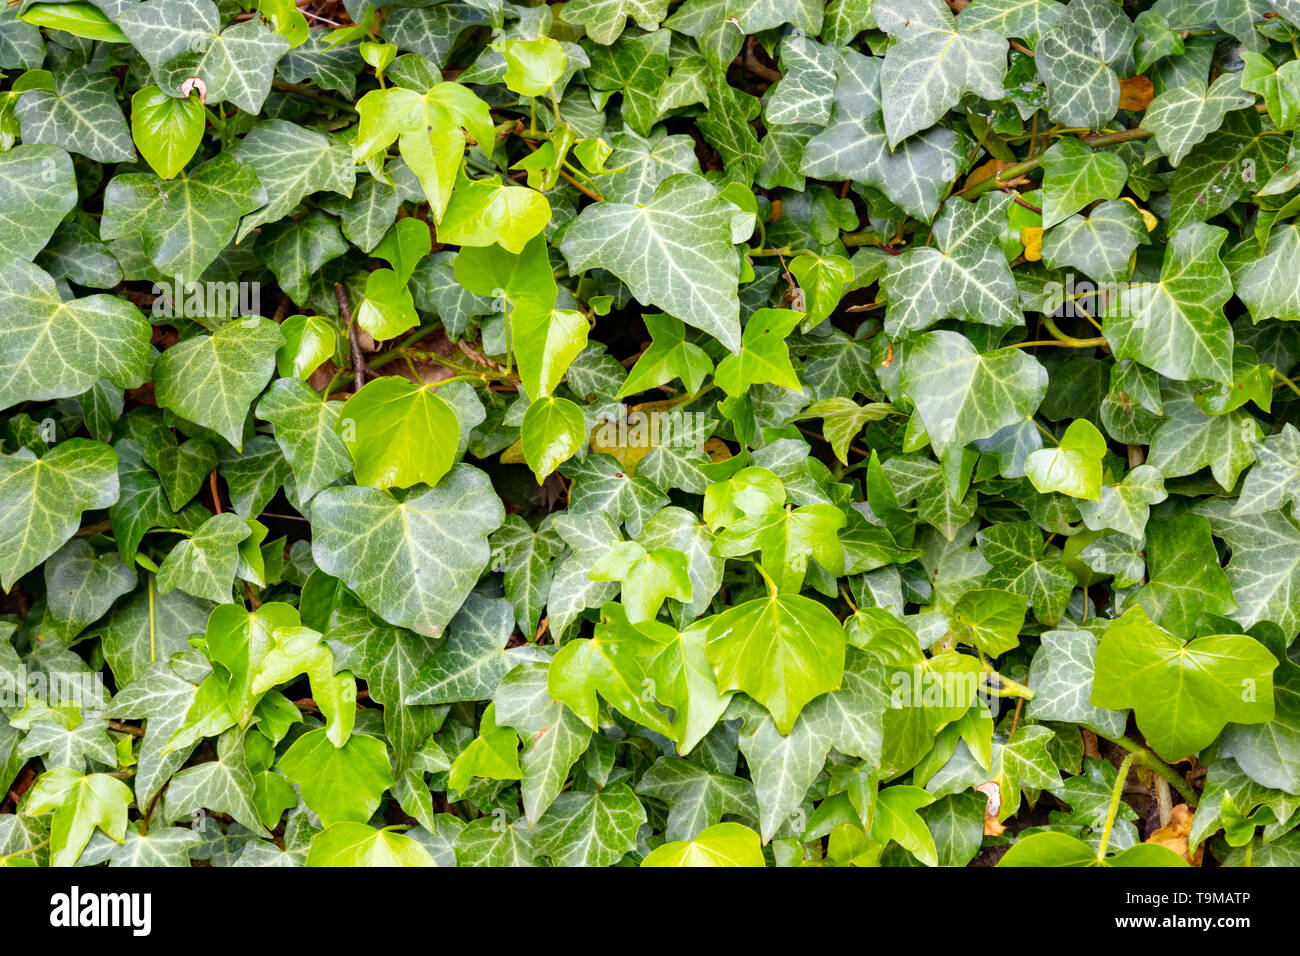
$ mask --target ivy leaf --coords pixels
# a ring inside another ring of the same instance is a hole
[[[1034,693],[1026,714],[1034,720],[1070,722],[1084,724],[1109,737],[1117,737],[1123,735],[1127,718],[1125,712],[1096,707],[1090,701],[1095,675],[1098,638],[1087,630],[1054,630],[1041,635],[1041,643],[1031,665],[1029,684]]]
[[[587,435],[585,419],[581,408],[566,399],[549,396],[532,402],[525,414],[520,431],[522,446],[525,458],[537,479],[539,485],[563,463],[577,453]]]
[[[132,162],[136,157],[132,139],[115,94],[116,81],[112,76],[92,73],[82,67],[56,71],[51,89],[30,89],[21,96],[14,107],[21,129],[23,144],[56,146],[102,163]]]
[[[1130,259],[1138,245],[1147,242],[1147,231],[1140,212],[1130,203],[1119,200],[1103,202],[1093,208],[1087,217],[1076,215],[1068,217],[1045,234],[1042,251],[1043,263],[1053,270],[1073,265],[1099,282],[1118,282],[1127,276]]]
[[[1141,538],[1147,525],[1151,506],[1165,500],[1167,496],[1160,470],[1147,463],[1131,469],[1119,483],[1102,485],[1099,501],[1080,501],[1079,510],[1086,526],[1094,532],[1108,528],[1136,538]]]
[[[835,454],[842,464],[847,465],[847,454],[851,442],[868,422],[882,420],[893,408],[885,403],[870,403],[862,407],[850,398],[833,397],[814,401],[798,418],[823,418],[823,436],[830,443]]]
[[[298,785],[304,801],[327,828],[342,822],[365,823],[379,805],[383,793],[394,785],[387,749],[382,740],[362,734],[352,734],[341,748],[329,740],[324,730],[312,730],[299,737],[278,762],[278,767],[290,781]]]
[[[1094,847],[1071,835],[1055,831],[1042,831],[1023,837],[999,860],[998,866],[1024,867],[1184,867],[1188,865],[1185,859],[1168,847],[1157,844],[1139,844],[1100,859]]]
[[[36,266],[7,255],[0,259],[0,293],[8,304],[0,321],[0,409],[22,402],[82,395],[102,379],[122,388],[136,387],[146,377],[151,359],[149,323],[133,304],[109,295],[95,295],[64,301],[53,278]]]
[[[885,125],[891,149],[913,134],[932,126],[968,92],[991,100],[1003,96],[1002,80],[1005,74],[1004,39],[991,31],[964,29],[959,33],[951,11],[933,0],[884,0],[872,9],[880,25],[894,41],[886,52],[881,76]]]
[[[235,236],[235,230],[241,216],[259,207],[265,200],[265,193],[255,173],[232,154],[221,153],[180,179],[165,180],[148,173],[126,173],[113,178],[105,193],[103,218],[100,225],[100,236],[107,240],[142,236],[144,251],[153,265],[165,275],[197,279]]]
[[[573,0],[563,8],[561,16],[565,22],[584,25],[588,37],[598,44],[611,45],[623,32],[627,18],[633,19],[640,28],[648,32],[655,30],[667,14],[668,0]]]
[[[1191,151],[1178,166],[1169,189],[1171,201],[1168,226],[1171,233],[1190,223],[1202,222],[1223,212],[1260,182],[1267,182],[1286,162],[1287,148],[1281,137],[1266,135],[1254,110],[1229,112],[1222,126]],[[1248,169],[1251,178],[1241,174]]]
[[[471,699],[490,699],[505,675],[513,668],[515,661],[505,648],[514,630],[510,605],[501,599],[488,599],[472,593],[450,624],[445,639],[421,658],[414,659],[419,671],[405,681],[404,702],[409,705],[435,705]]]
[[[1119,77],[1133,74],[1133,47],[1137,36],[1133,25],[1123,11],[1107,0],[1071,0],[1064,12],[1042,36],[1036,49],[1036,68],[1048,91],[1048,111],[1053,120],[1067,126],[1100,129],[1115,115],[1120,99]]]
[[[313,528],[312,555],[322,570],[341,579],[370,607],[390,622],[426,635],[437,635],[455,614],[490,558],[486,535],[500,526],[505,513],[485,474],[467,465],[456,465],[435,488],[405,494],[400,500],[384,491],[366,487],[327,488],[314,499],[311,510]]]
[[[251,317],[225,324],[213,334],[194,336],[166,350],[156,363],[154,371],[158,404],[173,411],[181,417],[210,429],[223,437],[237,450],[242,450],[244,427],[251,404],[265,386],[274,369],[275,355],[283,341],[278,325],[266,319]]]
[[[843,676],[845,639],[842,626],[824,606],[800,595],[776,594],[738,605],[718,615],[709,626],[707,653],[721,692],[740,690],[750,695],[770,711],[781,734],[789,734],[801,710],[813,698],[839,687]]]
[[[1133,708],[1139,729],[1157,754],[1171,761],[1202,750],[1217,737],[1226,723],[1255,724],[1271,720],[1274,714],[1272,673],[1278,663],[1271,653],[1254,639],[1241,635],[1216,635],[1185,642],[1152,623],[1144,611],[1136,607],[1109,624],[1098,649],[1091,703],[1109,709]]]
[[[615,784],[595,793],[573,792],[561,794],[537,824],[534,831],[535,849],[539,854],[550,857],[556,866],[610,866],[636,847],[636,833],[646,818],[645,811],[633,790],[625,784]]]
[[[255,174],[265,193],[264,199],[251,209],[240,209],[246,214],[241,221],[236,241],[241,242],[258,226],[284,218],[308,194],[327,190],[351,197],[355,184],[355,168],[346,147],[320,133],[297,126],[284,120],[270,120],[257,125],[230,154]]]
[[[515,354],[522,384],[527,394],[540,399],[552,393],[573,361],[587,345],[590,326],[582,313],[566,309],[534,309],[530,307],[518,307],[511,314],[512,349]]]
[[[1047,389],[1047,373],[1033,357],[1017,349],[1001,349],[981,354],[964,335],[943,330],[922,335],[907,355],[900,382],[904,391],[914,401],[934,448],[942,455],[952,445],[960,446],[991,436],[1003,428],[1016,423],[1033,413]]]
[[[496,243],[514,254],[520,254],[529,240],[539,233],[551,218],[551,207],[545,196],[539,192],[524,187],[502,185],[499,176],[486,179],[462,182],[453,192],[438,227],[440,241],[465,246],[485,246]]]
[[[897,336],[924,330],[943,318],[954,317],[998,327],[1022,324],[1023,316],[1015,304],[1018,300],[1012,275],[993,238],[1002,229],[1010,199],[1001,195],[982,198],[978,203],[950,203],[934,224],[934,237],[938,247],[916,246],[889,260],[880,285],[890,302],[884,327],[888,335]]]
[[[1077,419],[1068,426],[1058,446],[1032,452],[1025,460],[1024,472],[1036,489],[1043,494],[1057,492],[1077,498],[1100,502],[1102,498],[1102,460],[1107,450],[1106,441],[1094,425],[1086,419]]]
[[[615,397],[619,399],[645,391],[679,378],[690,393],[698,391],[705,377],[713,372],[713,363],[703,349],[694,343],[685,341],[685,325],[679,320],[663,314],[648,314],[642,318],[653,341],[640,357]]]
[[[1232,381],[1233,334],[1221,308],[1233,294],[1231,280],[1217,253],[1226,233],[1223,228],[1196,223],[1171,234],[1159,281],[1131,284],[1109,302],[1103,316],[1103,332],[1116,357],[1133,359],[1169,377],[1179,380],[1206,378],[1227,384]]]
[[[70,641],[88,626],[103,616],[117,599],[134,588],[137,579],[134,571],[127,567],[115,552],[98,557],[86,541],[74,538],[52,555],[45,563],[46,607],[42,627],[42,636]]]
[[[24,450],[12,455],[0,455],[0,590],[9,591],[20,578],[55,553],[76,532],[83,510],[109,507],[118,498],[117,453],[106,444],[74,437],[56,445],[39,458]]]
[[[247,766],[243,732],[237,728],[225,731],[217,740],[217,759],[200,763],[186,769],[172,777],[163,800],[164,818],[169,821],[190,818],[199,810],[228,814],[243,826],[260,836],[269,836],[262,826],[256,806],[253,801],[254,782]]]
[[[959,642],[973,646],[991,656],[997,656],[1016,647],[1019,642],[1019,635],[1028,605],[1028,598],[1024,595],[992,588],[976,588],[967,591],[956,601],[949,615],[951,635]]]
[[[548,694],[548,665],[532,662],[518,665],[504,677],[493,698],[498,723],[512,727],[518,732],[525,745],[520,760],[523,777],[521,786],[526,820],[534,827],[559,795],[572,766],[587,749],[591,739],[591,730],[579,717]]]
[[[875,814],[870,829],[871,838],[882,844],[896,842],[927,866],[938,866],[938,858],[934,840],[918,810],[933,803],[935,798],[921,788],[905,785],[897,785],[881,789],[878,795]]]
[[[803,313],[780,309],[760,309],[753,314],[746,323],[739,352],[724,357],[718,364],[714,380],[729,395],[736,397],[743,395],[751,386],[769,382],[794,391],[802,391],[797,374],[791,364],[785,339],[803,317]]]
[[[640,864],[644,867],[765,867],[758,835],[747,827],[734,823],[718,823],[701,831],[693,840],[668,842],[650,852]]]
[[[0,156],[0,221],[7,227],[2,249],[4,255],[31,260],[47,245],[60,220],[76,206],[77,190],[71,159],[63,148],[47,145],[19,145]]]
[[[1230,616],[1247,629],[1262,621],[1271,621],[1289,635],[1300,631],[1300,551],[1296,550],[1300,534],[1293,520],[1280,510],[1257,515],[1239,517],[1232,514],[1230,501],[1208,500],[1197,506],[1198,512],[1209,519],[1213,533],[1227,543],[1233,552],[1226,571],[1238,608]]]
[[[75,863],[97,829],[119,843],[124,839],[127,825],[127,807],[131,800],[131,793],[124,783],[107,774],[99,773],[85,775],[67,766],[45,771],[30,789],[23,804],[23,812],[27,815],[53,814],[51,822],[51,866],[70,866]]]
[[[733,353],[740,350],[739,306],[736,292],[739,260],[730,240],[730,223],[733,209],[702,177],[676,174],[661,182],[649,202],[633,205],[605,202],[586,207],[566,232],[560,247],[574,272],[596,267],[607,269],[628,284],[633,296],[643,303],[657,305],[715,337]],[[673,270],[664,276],[658,269],[665,262],[673,262]]]
[[[1270,318],[1292,321],[1300,320],[1300,302],[1293,284],[1286,281],[1288,265],[1300,251],[1300,227],[1293,222],[1275,226],[1256,255],[1234,261],[1231,271],[1237,295],[1247,307],[1254,322],[1258,323]]]
[[[1171,387],[1162,391],[1162,402],[1167,421],[1157,430],[1150,447],[1149,464],[1167,478],[1189,475],[1208,465],[1215,480],[1227,491],[1233,488],[1242,470],[1253,462],[1260,437],[1260,429],[1255,419],[1239,410],[1225,415],[1206,415],[1196,404],[1190,390],[1185,387]]]
[[[693,595],[686,554],[671,548],[663,547],[649,551],[634,540],[617,543],[594,564],[590,573],[591,580],[602,581],[616,580],[621,582],[621,601],[629,620],[634,623],[654,620],[663,602],[670,598],[683,602],[689,601]]]
[[[881,106],[881,62],[848,49],[841,51],[830,123],[807,141],[799,171],[815,178],[830,180],[849,179],[876,189],[910,215],[928,220],[934,217],[943,185],[950,180],[964,160],[956,134],[944,127],[932,127],[891,147]]]
[[[1300,503],[1300,431],[1287,422],[1279,433],[1267,437],[1255,447],[1256,462],[1247,473],[1238,499],[1232,510],[1232,516],[1253,515],[1282,510],[1289,501],[1293,506]]]
[[[272,383],[256,407],[256,415],[274,425],[276,441],[293,470],[296,493],[301,501],[307,502],[321,490],[345,475],[353,468],[346,446],[336,433],[343,403],[324,401],[304,383],[294,378],[281,378]]]
[[[211,516],[188,538],[175,546],[159,568],[158,584],[161,594],[177,588],[195,596],[220,604],[229,602],[239,563],[238,545],[253,532],[248,523],[232,512]]]
[[[418,385],[403,377],[387,376],[372,380],[355,393],[340,409],[336,425],[351,456],[357,482],[377,488],[404,488],[419,484],[437,485],[453,466],[459,442],[460,426],[454,411],[429,385]]]
[[[836,83],[836,69],[838,58],[834,49],[818,43],[803,35],[791,34],[782,39],[780,50],[782,77],[769,91],[765,99],[765,115],[769,123],[783,125],[803,123],[823,125],[829,122]]]
[[[1229,582],[1219,564],[1219,558],[1211,539],[1209,522],[1197,514],[1181,514],[1148,525],[1145,552],[1149,581],[1133,593],[1132,601],[1143,608],[1158,625],[1176,634],[1192,634],[1204,629],[1197,626],[1204,614],[1226,616],[1238,609]]]
[[[1220,126],[1228,112],[1252,106],[1255,98],[1242,92],[1242,78],[1233,73],[1224,73],[1207,88],[1200,80],[1193,80],[1163,92],[1149,104],[1142,122],[1143,127],[1153,132],[1160,147],[1168,157],[1171,166],[1176,167],[1192,148]]]
[[[1041,162],[1044,173],[1042,193],[1043,197],[1043,227],[1048,230],[1096,199],[1115,200],[1126,183],[1128,172],[1124,159],[1114,153],[1093,150],[1080,140],[1065,136],[1044,153]]]
[[[1046,556],[1042,533],[1033,522],[1021,521],[996,524],[977,532],[980,551],[991,566],[983,581],[990,587],[1025,595],[1039,620],[1052,624],[1058,622],[1064,612],[1075,584],[1074,576],[1060,559]]]
[[[414,838],[388,829],[376,830],[363,822],[343,821],[329,826],[313,837],[305,865],[310,867],[428,867],[436,865],[435,861]]]

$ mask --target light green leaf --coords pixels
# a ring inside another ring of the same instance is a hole
[[[1227,723],[1254,724],[1271,720],[1274,714],[1272,674],[1278,663],[1271,653],[1254,639],[1241,635],[1202,636],[1187,643],[1153,624],[1142,609],[1136,607],[1109,624],[1098,649],[1091,704],[1114,710],[1133,708],[1139,729],[1155,752],[1167,760],[1177,760],[1209,746]]]
[[[431,385],[417,385],[404,377],[386,376],[371,380],[341,407],[336,427],[352,457],[357,482],[379,488],[404,488],[419,484],[436,485],[453,466],[460,438],[459,422],[454,412]]]

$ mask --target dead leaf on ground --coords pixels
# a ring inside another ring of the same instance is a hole
[[[1149,837],[1145,842],[1164,846],[1178,854],[1195,867],[1201,864],[1203,853],[1203,845],[1199,846],[1194,854],[1189,854],[1189,837],[1194,814],[1190,807],[1184,803],[1174,807],[1171,813],[1169,823],[1155,831]]]

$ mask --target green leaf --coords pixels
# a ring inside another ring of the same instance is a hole
[[[1087,843],[1066,833],[1050,831],[1032,833],[1018,841],[999,861],[998,866],[1021,867],[1184,867],[1188,865],[1185,859],[1166,846],[1155,844],[1140,844],[1100,859],[1095,849]]]
[[[14,107],[21,128],[23,144],[57,146],[101,163],[131,162],[136,158],[131,136],[115,95],[116,81],[112,76],[92,73],[82,67],[57,71],[49,88],[33,88],[23,94]]]
[[[645,812],[634,792],[625,784],[615,784],[595,793],[568,792],[560,795],[537,824],[534,831],[535,849],[539,854],[550,857],[556,866],[610,866],[636,847],[636,833],[646,818]]]
[[[117,454],[112,448],[101,443],[74,437],[53,447],[39,458],[26,451],[0,456],[0,590],[9,591],[20,578],[55,553],[77,531],[82,511],[110,506],[118,497]]]
[[[1220,635],[1197,638],[1187,643],[1153,624],[1142,609],[1134,608],[1109,625],[1098,649],[1091,703],[1107,709],[1133,708],[1139,729],[1155,752],[1167,760],[1176,760],[1201,750],[1217,737],[1226,723],[1257,724],[1274,718],[1272,674],[1278,662],[1259,642],[1243,635]]]
[[[543,229],[551,218],[551,207],[545,196],[535,190],[501,183],[499,176],[486,179],[461,182],[452,193],[438,228],[440,241],[466,246],[485,246],[496,243],[512,253],[520,254],[529,240]]]
[[[751,386],[768,382],[795,391],[802,391],[797,374],[791,363],[785,339],[803,317],[802,313],[781,309],[760,309],[753,314],[746,323],[739,352],[724,357],[718,364],[714,380],[729,395],[736,397],[743,395]]]
[[[171,179],[185,167],[196,152],[201,142],[205,126],[205,115],[202,103],[191,97],[181,98],[171,97],[158,88],[150,86],[139,90],[132,98],[131,130],[132,136],[141,155],[162,179]]]
[[[1147,231],[1141,215],[1134,206],[1121,200],[1103,202],[1094,207],[1086,218],[1081,215],[1069,216],[1044,235],[1042,254],[1044,264],[1053,269],[1073,266],[1100,282],[1118,282],[1128,276],[1130,259],[1138,245],[1147,242]]]
[[[1043,228],[1051,228],[1096,199],[1115,200],[1124,186],[1128,173],[1124,159],[1114,153],[1095,151],[1076,138],[1066,137],[1059,140],[1043,154],[1041,162],[1044,173],[1042,192],[1043,198]]]
[[[562,10],[562,19],[569,23],[585,25],[588,38],[597,43],[609,46],[623,33],[626,20],[631,17],[644,31],[654,31],[667,14],[668,0],[571,0]]]
[[[154,372],[158,404],[173,411],[181,417],[210,429],[223,437],[237,450],[242,450],[244,429],[250,405],[265,386],[274,369],[275,354],[284,341],[277,324],[261,318],[251,317],[228,323],[211,335],[194,336],[166,350],[156,363]]]
[[[0,220],[6,227],[3,243],[3,254],[30,261],[47,245],[60,220],[77,205],[77,191],[71,159],[65,151],[57,146],[39,145],[18,145],[0,156]]]
[[[703,830],[694,839],[666,843],[652,851],[640,864],[644,867],[765,867],[758,835],[747,827],[734,823],[717,823]]]
[[[566,705],[593,730],[597,729],[598,707],[597,696],[638,723],[666,736],[672,736],[673,731],[667,718],[654,704],[655,683],[649,676],[649,662],[671,629],[649,621],[639,625],[619,605],[611,602],[603,606],[600,620],[591,639],[569,641],[552,659],[548,669],[547,686],[552,698]]]
[[[1090,702],[1095,674],[1098,638],[1090,632],[1083,630],[1058,630],[1045,632],[1040,638],[1041,644],[1031,666],[1029,686],[1035,692],[1026,712],[1033,720],[1056,721],[1084,724],[1109,737],[1119,737],[1125,732],[1126,714],[1121,711],[1101,709]]]
[[[815,697],[839,687],[843,676],[845,639],[842,626],[824,606],[800,595],[774,595],[741,604],[718,615],[709,626],[707,652],[721,691],[743,690],[771,712],[780,733],[789,734],[801,710]]]
[[[460,434],[459,422],[454,412],[431,385],[417,385],[405,378],[389,376],[372,380],[355,393],[340,409],[336,427],[353,460],[353,469],[359,483],[377,488],[404,488],[419,484],[437,485],[454,465]]]
[[[915,402],[932,444],[941,454],[954,445],[959,447],[979,439],[987,438],[1031,415],[1047,391],[1047,373],[1033,357],[1018,349],[1007,348],[981,354],[967,338],[954,332],[932,332],[920,337],[906,357],[901,379],[902,390]]]
[[[90,624],[100,619],[118,598],[132,590],[136,582],[136,574],[123,563],[115,551],[98,557],[86,541],[74,538],[52,555],[45,563],[46,606],[41,635],[46,638],[60,638],[70,641]]]
[[[739,260],[730,240],[730,222],[734,207],[718,196],[713,187],[697,175],[673,175],[661,182],[647,203],[634,205],[606,202],[588,206],[568,228],[560,246],[573,271],[603,267],[627,283],[634,297],[645,305],[656,305],[713,336],[734,353],[740,350],[739,306],[736,292]],[[660,264],[672,261],[673,269],[665,276],[659,272]]]
[[[539,485],[563,463],[577,453],[587,435],[585,419],[581,408],[566,399],[551,396],[533,401],[524,416],[520,432],[524,455],[537,480]]]
[[[178,179],[165,180],[148,173],[129,173],[116,176],[106,189],[100,231],[104,240],[141,236],[145,255],[160,273],[193,281],[199,277],[234,237],[240,217],[264,204],[266,194],[255,173],[232,154],[223,153],[197,167],[191,174]]]
[[[1225,383],[1232,382],[1233,334],[1221,308],[1232,295],[1231,279],[1217,252],[1227,232],[1223,228],[1196,223],[1171,234],[1159,280],[1129,285],[1109,302],[1103,316],[1103,333],[1117,358],[1130,358],[1171,378],[1182,380],[1206,378]]]
[[[935,223],[934,237],[939,247],[916,246],[889,260],[880,286],[890,300],[885,327],[887,333],[894,336],[924,330],[943,318],[954,317],[998,327],[1020,325],[1024,318],[1016,306],[1015,284],[1002,253],[991,241],[1005,219],[1009,201],[1005,196],[987,197],[976,203],[951,203]]]
[[[1025,474],[1040,493],[1046,494],[1057,492],[1077,498],[1100,502],[1102,498],[1102,460],[1107,450],[1106,441],[1097,428],[1084,418],[1070,423],[1057,446],[1034,451],[1025,459],[1024,468]]]
[[[1287,422],[1279,433],[1267,437],[1255,447],[1256,462],[1248,471],[1238,499],[1232,510],[1232,516],[1253,515],[1282,510],[1289,501],[1293,506],[1300,503],[1300,431]]]
[[[956,601],[950,614],[950,634],[959,642],[974,646],[990,656],[997,656],[1017,646],[1029,599],[1024,595],[992,588],[976,588],[966,592]]]
[[[621,399],[670,382],[676,378],[680,379],[690,393],[698,391],[705,377],[713,372],[713,363],[705,352],[696,344],[685,340],[685,327],[681,321],[662,314],[644,315],[643,320],[652,340],[650,345],[640,357],[615,397]]]
[[[1198,514],[1181,514],[1147,526],[1145,554],[1149,581],[1134,592],[1131,600],[1144,609],[1158,625],[1176,634],[1193,634],[1206,629],[1198,626],[1204,615],[1228,616],[1238,608],[1229,581],[1220,567],[1218,554],[1211,539],[1209,522]]]
[[[849,179],[877,190],[910,215],[930,220],[938,209],[941,190],[961,166],[963,157],[956,133],[938,125],[892,146],[886,131],[881,98],[881,61],[850,50],[841,50],[830,123],[807,142],[799,172],[824,180]]]
[[[344,821],[332,825],[321,831],[313,838],[306,859],[306,867],[429,867],[437,864],[420,843],[410,837],[388,829],[376,830],[362,822]]]
[[[352,470],[352,463],[345,445],[336,432],[344,403],[325,401],[297,378],[276,379],[255,408],[257,416],[270,422],[274,427],[276,441],[293,470],[296,493],[300,501],[307,502],[320,491]]]
[[[1142,120],[1143,127],[1154,133],[1158,144],[1167,156],[1171,166],[1176,167],[1192,148],[1220,126],[1228,112],[1254,105],[1254,97],[1242,92],[1242,78],[1232,72],[1220,76],[1207,88],[1203,82],[1193,80],[1163,92],[1150,103]]]
[[[127,807],[131,800],[131,792],[122,782],[107,774],[100,773],[85,775],[70,768],[64,767],[46,771],[35,783],[27,794],[23,804],[23,812],[28,815],[54,814],[51,820],[51,864],[55,866],[70,866],[75,863],[97,829],[120,843],[124,839],[127,823]]]
[[[970,93],[992,100],[1003,96],[1002,81],[1006,71],[1004,41],[998,34],[985,30],[958,29],[950,9],[935,0],[881,0],[873,6],[873,16],[894,41],[886,52],[881,77],[885,125],[891,149],[913,134],[931,127],[957,104],[963,94]]]
[[[1300,553],[1296,549],[1300,541],[1300,532],[1291,518],[1281,511],[1270,511],[1261,515],[1239,516],[1232,514],[1230,501],[1208,500],[1197,506],[1198,512],[1209,519],[1213,533],[1227,544],[1233,552],[1226,571],[1238,608],[1230,616],[1245,628],[1250,628],[1262,620],[1274,623],[1287,635],[1300,632]]]
[[[1300,251],[1300,228],[1294,223],[1285,223],[1274,228],[1257,254],[1234,261],[1231,271],[1237,295],[1247,307],[1253,320],[1258,323],[1270,318],[1291,321],[1300,320],[1300,300],[1293,284],[1287,280],[1289,264]]]
[[[505,513],[485,474],[467,465],[457,465],[436,487],[407,494],[400,500],[384,491],[366,487],[327,488],[314,499],[310,512],[314,531],[312,554],[323,571],[338,577],[385,620],[423,634],[437,635],[456,613],[487,563],[490,552],[486,536],[501,525]]]
[[[8,255],[0,260],[0,293],[8,304],[0,321],[0,409],[22,402],[76,396],[90,390],[97,380],[105,379],[122,388],[136,387],[146,377],[151,360],[149,323],[135,306],[117,297],[102,294],[64,301],[53,278],[37,267]]]
[[[324,730],[314,730],[300,736],[278,762],[278,767],[290,781],[298,785],[304,801],[328,828],[337,823],[365,823],[378,807],[383,793],[393,786],[387,748],[380,739],[362,734],[352,734],[341,748],[328,739]]]
[[[1133,75],[1133,51],[1136,33],[1125,13],[1109,0],[1071,0],[1064,12],[1042,36],[1035,51],[1037,73],[1048,88],[1048,113],[1054,121],[1066,126],[1102,129],[1115,114],[1120,100],[1119,77]]]

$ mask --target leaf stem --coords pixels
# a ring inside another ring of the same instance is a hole
[[[1199,799],[1195,791],[1181,775],[1147,748],[1124,735],[1113,737],[1102,734],[1104,738],[1126,749],[1150,769],[1168,781],[1190,806],[1195,808]]]
[[[1132,764],[1138,755],[1130,751],[1123,759],[1119,767],[1115,784],[1113,788],[1109,808],[1097,850],[1097,857],[1099,861],[1104,859],[1122,795],[1123,787],[1128,775]]]

